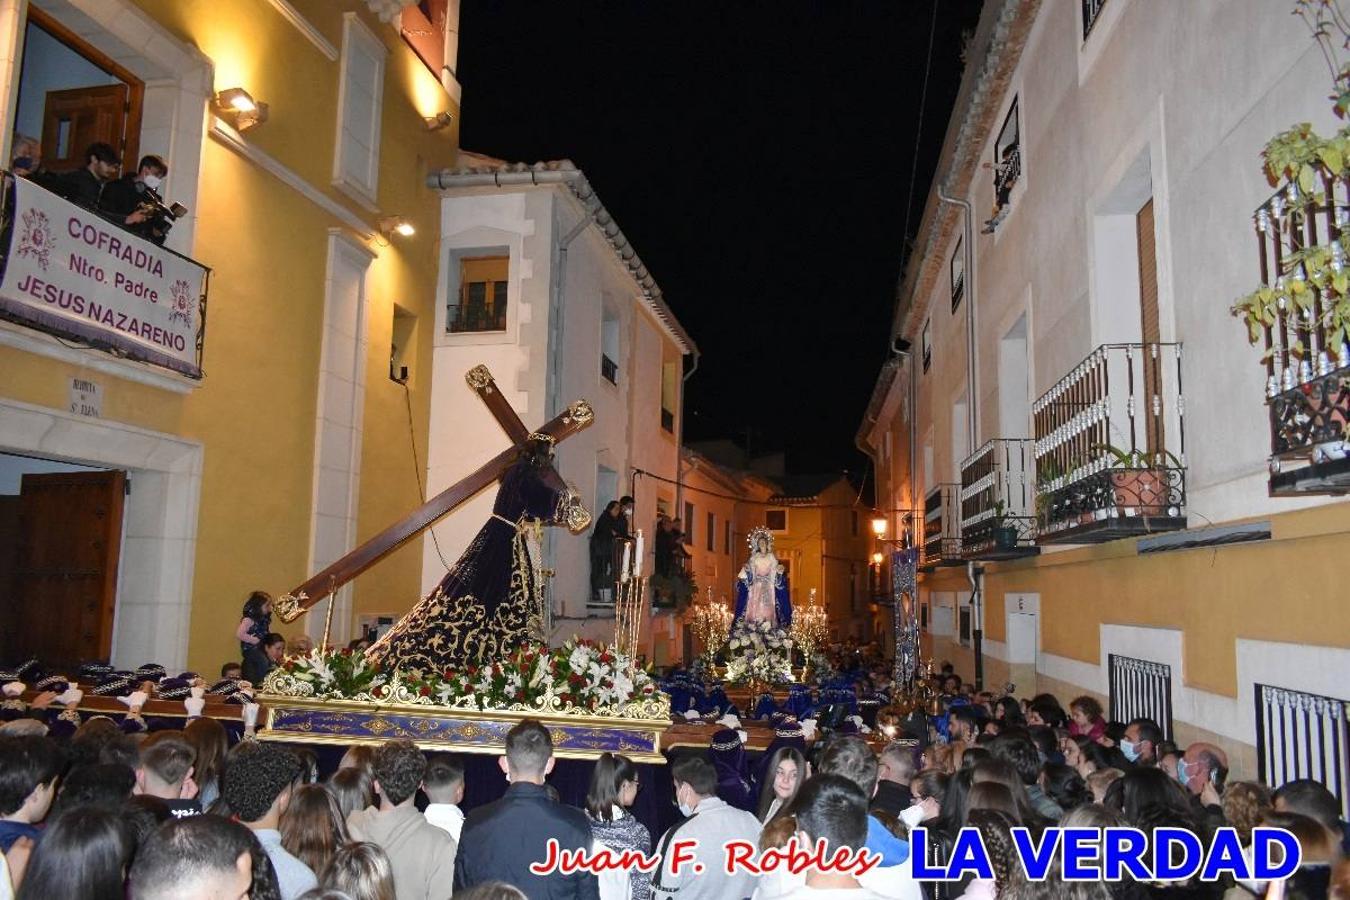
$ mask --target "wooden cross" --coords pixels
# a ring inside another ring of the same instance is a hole
[[[591,423],[595,415],[586,400],[578,400],[536,432],[527,429],[500,391],[486,366],[477,365],[466,374],[466,380],[514,444],[476,470],[426,502],[399,521],[369,539],[274,602],[275,610],[284,623],[294,621],[323,599],[365,571],[502,476],[517,459],[523,446],[532,439],[539,438],[555,443],[564,440]]]

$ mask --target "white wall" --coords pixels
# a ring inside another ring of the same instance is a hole
[[[661,360],[673,353],[631,278],[593,224],[568,245],[561,305],[555,314],[551,292],[558,270],[557,242],[579,222],[584,209],[564,187],[468,189],[445,197],[442,216],[442,274],[437,312],[428,469],[430,493],[443,489],[506,447],[507,439],[463,380],[465,371],[485,363],[527,427],[537,428],[574,400],[586,399],[595,410],[595,422],[558,446],[556,467],[589,506],[596,497],[598,468],[602,466],[616,473],[618,495],[629,493],[634,467],[675,477],[676,442],[660,428]],[[506,333],[459,335],[445,334],[446,296],[459,263],[455,254],[487,250],[509,254],[508,319]],[[588,537],[556,528],[546,531],[546,564],[556,572],[549,589],[558,624],[556,638],[567,638],[574,630],[612,637],[612,621],[583,623],[589,591]],[[489,488],[435,528],[445,560],[453,563],[490,513],[495,489]],[[648,533],[646,571],[651,571],[657,493],[650,482],[638,482],[634,525]],[[602,328],[606,307],[618,319],[618,385],[601,378]],[[431,542],[424,543],[423,589],[428,591],[446,571]]]

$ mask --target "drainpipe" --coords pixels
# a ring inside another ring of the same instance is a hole
[[[973,236],[972,232],[973,212],[971,203],[967,200],[948,197],[939,185],[938,196],[941,202],[961,207],[963,211],[964,238],[963,242],[966,289],[967,363],[968,397],[967,417],[968,449],[972,453],[977,447],[978,423],[978,368],[976,339],[975,284],[975,274],[973,264]]]
[[[975,273],[973,263],[973,208],[968,200],[948,197],[939,185],[939,201],[960,207],[963,212],[963,261],[967,295],[965,299],[966,308],[968,405],[967,416],[968,449],[973,452],[977,446],[978,434],[978,365],[977,350]],[[983,604],[982,591],[983,567],[971,562],[967,562],[967,577],[971,586],[972,645],[974,660],[976,690],[984,690],[983,651]]]
[[[563,355],[561,351],[564,334],[564,318],[562,311],[565,292],[565,283],[569,245],[579,236],[592,221],[592,212],[588,204],[579,221],[560,238],[558,248],[558,261],[550,305],[550,322],[552,337],[550,341],[549,360],[550,381],[546,393],[546,407],[552,416],[559,411],[559,399],[562,388],[561,384]]]
[[[984,689],[983,642],[983,605],[982,588],[984,568],[972,562],[968,562],[966,567],[968,580],[971,586],[972,646],[974,661],[974,675],[976,691],[980,691]]]
[[[688,381],[698,369],[701,357],[700,353],[696,349],[693,353],[693,363],[689,370],[682,375],[680,406],[677,434],[676,496],[675,505],[675,518],[682,517],[683,504],[682,500],[683,488],[682,482],[685,414],[684,409],[684,396]]]

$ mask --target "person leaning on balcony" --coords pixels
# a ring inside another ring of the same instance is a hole
[[[165,235],[153,227],[152,217],[143,210],[142,205],[153,195],[156,200],[163,180],[168,174],[168,166],[160,156],[148,155],[141,159],[136,173],[129,173],[105,186],[99,199],[99,210],[129,230],[149,240],[162,243]]]
[[[67,200],[92,210],[98,210],[102,194],[108,183],[117,176],[120,166],[120,158],[112,146],[102,141],[89,145],[85,152],[85,167],[62,174],[54,184],[55,190]]]

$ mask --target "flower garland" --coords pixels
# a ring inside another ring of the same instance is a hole
[[[727,643],[728,661],[725,678],[730,682],[739,683],[752,680],[773,683],[793,682],[791,659],[794,642],[788,632],[765,621],[751,624],[741,619],[733,625]]]
[[[635,714],[637,709],[652,709],[669,699],[660,693],[648,670],[632,666],[629,659],[603,644],[575,638],[556,648],[541,644],[525,644],[500,660],[436,672],[389,672],[368,662],[362,654],[346,650],[313,651],[303,656],[289,657],[264,680],[263,693],[324,699],[404,702],[461,709],[491,710],[518,709],[617,716]]]

